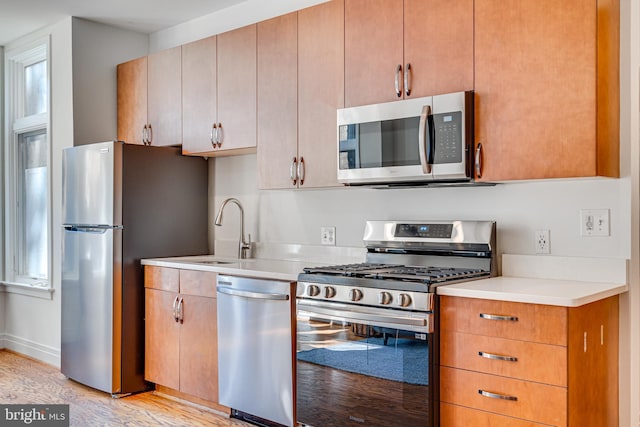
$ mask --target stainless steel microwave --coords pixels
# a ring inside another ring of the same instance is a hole
[[[338,144],[338,182],[350,185],[385,184],[412,184],[434,182],[462,182],[473,180],[473,111],[474,99],[472,91],[468,91],[341,109],[337,110]]]

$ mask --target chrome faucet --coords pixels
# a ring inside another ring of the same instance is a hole
[[[222,221],[223,211],[226,205],[230,202],[235,203],[238,207],[240,211],[240,234],[238,252],[238,258],[243,259],[247,258],[250,254],[251,242],[251,237],[249,233],[248,237],[248,241],[245,241],[244,232],[244,212],[241,204],[238,199],[232,198],[226,198],[223,202],[219,209],[215,219],[215,226],[222,226]]]

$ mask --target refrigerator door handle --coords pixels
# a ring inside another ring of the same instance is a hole
[[[123,226],[94,225],[81,225],[63,224],[62,226],[64,230],[74,232],[94,233],[98,234],[102,234],[109,230],[119,229],[123,229]]]

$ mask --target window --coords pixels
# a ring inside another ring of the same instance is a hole
[[[5,56],[5,91],[6,128],[4,153],[5,169],[5,272],[4,283],[13,286],[24,286],[51,290],[50,276],[50,171],[49,164],[50,154],[49,131],[49,40],[41,40],[25,48],[7,50]]]

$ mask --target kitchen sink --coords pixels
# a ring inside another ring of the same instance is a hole
[[[220,265],[227,264],[231,264],[235,263],[232,261],[228,261],[210,260],[204,260],[202,261],[193,261],[193,263],[202,264]]]

